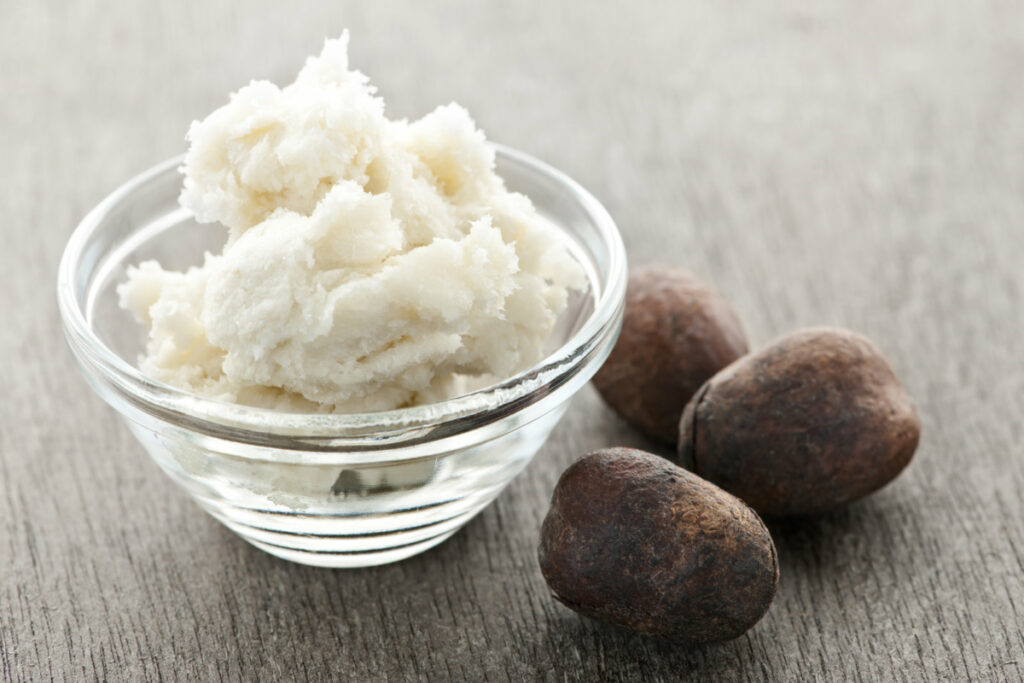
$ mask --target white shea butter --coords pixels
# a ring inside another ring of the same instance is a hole
[[[462,393],[466,378],[505,378],[538,362],[571,289],[583,287],[585,277],[549,222],[540,216],[526,197],[508,191],[494,169],[494,153],[466,111],[451,103],[414,122],[389,120],[367,77],[348,68],[347,35],[327,41],[321,56],[309,59],[292,85],[282,88],[260,80],[241,89],[222,107],[189,129],[181,202],[200,222],[221,223],[229,232],[224,250],[185,272],[168,271],[152,260],[129,269],[127,281],[118,288],[121,304],[148,327],[148,341],[139,368],[149,376],[185,390],[216,399],[293,411],[345,412],[381,410],[436,401]]]

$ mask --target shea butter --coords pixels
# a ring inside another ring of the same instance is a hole
[[[201,222],[226,231],[224,251],[183,272],[168,270],[152,260],[131,268],[118,290],[120,301],[149,331],[139,368],[152,378],[209,398],[290,411],[325,412],[377,411],[443,400],[465,391],[467,385],[509,377],[540,361],[559,314],[566,308],[571,291],[585,285],[583,273],[553,225],[539,215],[527,197],[509,191],[495,171],[495,153],[464,108],[454,104],[442,106],[415,122],[387,119],[383,102],[363,74],[348,68],[347,35],[327,41],[320,56],[309,59],[291,86],[256,81],[234,93],[229,102],[189,129],[180,202]]]

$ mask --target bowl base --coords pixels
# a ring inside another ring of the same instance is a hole
[[[258,541],[252,538],[243,536],[244,540],[263,551],[284,560],[310,566],[326,568],[365,568],[398,562],[423,552],[445,541],[459,529],[455,529],[421,542],[395,548],[357,553],[312,552],[300,549],[286,548]]]
[[[493,501],[504,487],[500,485],[497,490],[483,491],[471,496],[449,501],[422,511],[412,511],[396,518],[403,518],[404,524],[396,528],[370,533],[343,533],[359,526],[357,521],[339,517],[331,526],[330,532],[323,528],[325,520],[318,520],[320,529],[300,531],[282,528],[280,512],[246,509],[227,505],[220,501],[199,499],[200,505],[219,521],[252,545],[276,557],[306,565],[333,568],[354,568],[375,566],[400,561],[438,545],[451,536]]]

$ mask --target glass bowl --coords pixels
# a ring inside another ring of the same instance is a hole
[[[496,145],[498,171],[510,189],[528,195],[542,215],[551,220],[588,275],[589,289],[575,294],[552,336],[551,353],[536,366],[496,385],[436,404],[365,414],[296,414],[236,405],[192,395],[146,377],[134,365],[144,343],[144,332],[131,316],[119,308],[115,289],[128,266],[153,257],[169,268],[181,269],[201,262],[204,250],[219,251],[226,234],[216,226],[198,225],[178,204],[181,158],[168,160],[124,184],[90,212],[72,234],[59,266],[58,297],[66,338],[89,384],[121,417],[157,464],[211,514],[249,542],[274,555],[304,564],[333,567],[369,566],[404,559],[442,542],[493,500],[538,451],[566,409],[572,396],[590,379],[609,354],[621,326],[626,277],[625,249],[613,220],[597,200],[566,175],[521,152]]]

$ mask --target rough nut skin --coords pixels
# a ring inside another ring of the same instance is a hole
[[[747,352],[747,341],[737,316],[727,301],[699,279],[684,270],[661,266],[649,266],[633,270],[629,278],[622,331],[615,347],[606,362],[593,379],[594,385],[608,405],[630,423],[653,438],[674,445],[678,436],[679,418],[687,402],[703,383],[719,370]]]
[[[539,556],[541,571],[556,599],[585,616],[688,645],[728,640],[743,634],[763,616],[774,598],[778,577],[777,557],[772,539],[756,513],[736,498],[663,458],[629,448],[610,448],[588,454],[566,469],[556,486],[549,511],[542,526]]]
[[[687,406],[680,423],[679,460],[682,465],[743,499],[763,515],[799,515],[826,512],[866,496],[892,480],[910,461],[919,441],[920,421],[914,405],[878,348],[865,337],[843,329],[815,328],[788,335],[755,354],[744,357],[712,378]]]

